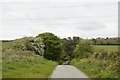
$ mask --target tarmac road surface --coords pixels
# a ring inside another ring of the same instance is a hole
[[[75,67],[70,65],[58,65],[55,69],[50,77],[51,78],[88,78],[83,72],[79,70]]]

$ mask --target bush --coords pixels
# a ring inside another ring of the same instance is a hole
[[[77,57],[81,58],[88,57],[89,54],[92,53],[93,53],[93,46],[91,41],[86,39],[85,40],[83,39],[81,40],[80,40],[78,45],[77,45],[75,50],[74,51],[74,56]]]
[[[33,51],[37,54],[39,55],[43,55],[44,53],[44,47],[45,47],[42,39],[40,37],[38,38],[26,38],[25,43],[27,50]]]

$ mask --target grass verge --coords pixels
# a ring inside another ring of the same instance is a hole
[[[38,56],[34,57],[30,56],[25,56],[23,57],[10,60],[3,60],[3,78],[48,78],[51,74],[54,68],[56,67],[57,63],[43,58],[44,57]]]
[[[84,72],[89,78],[118,78],[118,64],[115,63],[111,61],[107,60],[101,60],[93,59],[86,58],[82,59],[73,59],[70,64],[76,67],[80,70]]]

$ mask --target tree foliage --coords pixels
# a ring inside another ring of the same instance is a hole
[[[45,46],[43,42],[42,38],[38,37],[40,38],[29,37],[27,38],[25,38],[25,45],[27,49],[28,50],[33,51],[38,55],[43,55],[44,53],[44,48]]]
[[[41,37],[42,38],[45,45],[45,49],[44,47],[45,50],[44,57],[51,60],[57,60],[55,61],[59,60],[60,56],[62,52],[62,48],[61,50],[62,46],[61,42],[60,38],[59,38],[53,34],[48,32],[40,34],[36,37],[38,38]]]
[[[64,49],[66,56],[65,54],[65,58],[67,58],[67,60],[71,60],[74,56],[73,57],[73,52],[80,39],[81,38],[77,37],[74,36],[73,38],[69,37],[67,38],[63,38],[62,40],[64,44]]]
[[[77,57],[81,58],[86,57],[88,53],[93,53],[93,46],[91,41],[86,39],[82,39],[78,42],[80,43],[77,45],[75,50],[74,51],[74,56]]]

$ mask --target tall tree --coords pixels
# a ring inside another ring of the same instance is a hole
[[[39,38],[39,37],[42,38],[45,45],[45,47],[44,51],[45,49],[44,53],[44,57],[51,60],[56,60],[56,61],[60,59],[60,56],[62,52],[62,48],[61,50],[62,46],[61,42],[60,38],[59,38],[53,34],[48,32],[47,32],[40,34],[36,37]]]

